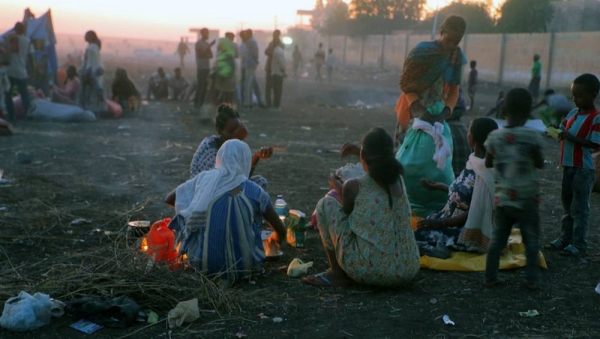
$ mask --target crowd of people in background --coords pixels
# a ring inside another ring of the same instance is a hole
[[[43,47],[44,41],[31,41],[26,35],[26,26],[19,22],[8,36],[7,41],[0,44],[0,56],[5,56],[4,68],[0,68],[0,91],[3,97],[2,104],[8,121],[16,119],[13,101],[19,106],[19,118],[25,120],[33,99],[48,98],[54,103],[77,106],[101,118],[118,116],[137,112],[140,108],[142,99],[159,101],[170,100],[187,102],[193,99],[194,108],[200,109],[206,104],[213,108],[225,103],[248,110],[258,107],[281,111],[285,80],[288,76],[285,46],[279,29],[274,31],[271,40],[264,50],[264,64],[261,64],[261,50],[251,29],[242,30],[237,41],[234,33],[228,32],[221,38],[211,40],[209,29],[200,29],[199,39],[191,50],[187,38],[181,38],[176,50],[180,65],[171,72],[160,66],[148,78],[143,96],[124,68],[119,68],[114,74],[114,84],[105,89],[106,72],[102,62],[102,43],[95,31],[87,31],[84,38],[87,45],[79,61],[75,55],[69,54],[64,68],[53,74],[48,69],[48,56]],[[314,68],[316,82],[323,82],[326,73],[327,80],[331,82],[338,65],[333,49],[326,50],[320,42],[311,62]],[[306,76],[304,57],[299,45],[295,45],[290,54],[294,81]],[[185,59],[188,54],[195,54],[196,77],[191,83],[184,76]],[[257,71],[262,68],[265,72],[264,92],[257,80]],[[14,87],[18,95],[17,99],[4,93],[12,93]]]
[[[3,98],[1,107],[6,119],[13,121],[18,118],[24,120],[28,118],[34,100],[46,100],[57,106],[47,106],[58,110],[65,109],[61,105],[76,106],[100,118],[119,116],[124,112],[129,112],[140,108],[139,102],[141,98],[137,89],[122,69],[118,70],[115,75],[115,84],[119,83],[124,76],[130,82],[126,94],[131,104],[122,106],[111,99],[120,98],[126,95],[118,91],[123,87],[113,85],[113,97],[108,99],[104,79],[106,70],[103,65],[101,55],[102,43],[95,31],[89,30],[84,36],[84,40],[87,44],[80,63],[71,55],[68,56],[67,65],[55,74],[50,71],[48,57],[44,39],[31,39],[26,36],[26,25],[19,21],[0,43],[0,55],[3,59],[3,63],[0,67],[0,94]]]

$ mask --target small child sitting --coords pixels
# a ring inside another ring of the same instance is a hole
[[[491,287],[498,284],[497,276],[501,252],[506,247],[513,225],[519,224],[525,248],[527,263],[525,288],[532,290],[537,289],[539,277],[539,254],[540,228],[539,205],[540,201],[539,174],[537,169],[542,169],[544,162],[542,151],[543,140],[539,132],[524,126],[528,119],[532,103],[532,97],[526,89],[517,88],[509,91],[505,99],[504,112],[507,122],[506,128],[497,130],[490,134],[485,144],[487,150],[486,159],[486,167],[494,167],[496,186],[495,190],[496,206],[495,224],[486,262],[485,287]]]

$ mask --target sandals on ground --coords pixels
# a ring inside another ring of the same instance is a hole
[[[561,251],[570,245],[568,243],[564,242],[560,239],[556,239],[544,246],[545,249],[550,250]]]
[[[583,250],[581,250],[576,247],[572,245],[568,245],[559,253],[561,256],[572,257],[578,257],[585,256],[586,252]]]
[[[325,275],[325,272],[313,275],[302,278],[303,282],[313,286],[324,287],[347,287],[352,283],[334,283],[329,280]]]

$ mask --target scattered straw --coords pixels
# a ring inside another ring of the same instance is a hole
[[[67,301],[75,298],[92,296],[103,298],[125,295],[137,301],[140,306],[157,311],[168,311],[181,301],[198,298],[201,309],[215,309],[220,315],[224,313],[233,314],[240,312],[239,297],[240,290],[224,288],[218,279],[211,279],[191,269],[172,271],[161,265],[148,266],[149,259],[147,255],[129,247],[124,236],[118,235],[110,245],[46,259],[33,265],[14,267],[7,252],[1,250],[11,265],[0,272],[0,299],[6,299],[16,295],[21,291],[45,293],[58,300]]]

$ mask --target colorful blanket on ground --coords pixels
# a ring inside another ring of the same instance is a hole
[[[464,252],[452,252],[450,258],[446,259],[441,259],[425,256],[421,256],[420,263],[421,268],[425,268],[433,270],[448,271],[473,271],[480,272],[485,271],[486,265],[487,254],[483,254]],[[514,229],[509,240],[509,244],[507,247],[507,252],[501,257],[500,264],[500,269],[505,270],[526,267],[525,249],[519,229]],[[540,266],[547,269],[547,264],[544,255],[540,251]]]

